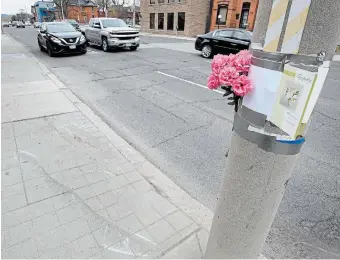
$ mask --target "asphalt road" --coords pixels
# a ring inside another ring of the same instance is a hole
[[[142,45],[136,52],[122,51],[107,53],[95,48],[89,48],[87,55],[51,58],[39,51],[36,38],[36,31],[32,28],[19,29],[13,28],[5,28],[15,39],[21,42],[81,99],[93,109],[116,131],[145,155],[177,184],[210,209],[214,211],[215,201],[222,179],[225,163],[225,154],[228,148],[231,134],[233,112],[222,95],[204,88],[210,69],[209,61],[203,59],[188,48],[194,43],[189,41],[157,37],[141,36]],[[296,166],[264,249],[265,257],[273,258],[340,258],[340,84],[340,63],[335,63],[332,67],[313,116],[306,143],[303,148],[299,162]]]

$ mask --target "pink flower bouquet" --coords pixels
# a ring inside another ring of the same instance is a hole
[[[233,101],[227,104],[235,105],[235,111],[239,110],[238,109],[238,102],[240,98],[248,94],[253,89],[253,85],[248,77],[249,67],[250,69],[251,55],[248,50],[244,50],[235,55],[234,54],[226,55],[216,55],[213,60],[211,64],[212,72],[208,79],[208,89],[216,89],[220,87],[227,92],[223,96],[228,96],[233,93],[233,97],[229,97],[228,99]]]

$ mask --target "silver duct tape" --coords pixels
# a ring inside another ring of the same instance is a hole
[[[281,71],[282,72],[284,68],[284,63],[277,62],[266,60],[261,59],[254,57],[252,57],[251,60],[251,64],[255,66],[265,68],[271,70],[277,71]]]
[[[241,106],[239,109],[239,112],[242,117],[253,124],[263,127],[265,126],[267,116],[265,115],[250,109],[249,108],[245,106]]]
[[[260,50],[252,50],[252,56],[251,63],[252,65],[272,70],[279,71],[283,71],[285,62],[286,62],[287,58],[290,55],[279,53],[275,53],[267,52]]]
[[[266,52],[262,50],[252,50],[252,56],[255,57],[264,59],[278,62],[282,62],[286,60],[286,58],[290,56],[291,54],[278,53],[274,52]]]
[[[241,137],[253,143],[258,145],[258,147],[265,151],[270,152],[277,154],[288,155],[294,155],[299,153],[303,144],[303,142],[296,144],[287,143],[283,142],[278,142],[275,137],[266,135],[260,133],[254,132],[248,130],[249,125],[250,125],[248,121],[243,118],[237,113],[235,113],[234,120],[234,131]]]
[[[317,55],[308,55],[290,54],[280,53],[266,52],[262,50],[254,49],[252,52],[252,56],[251,63],[252,65],[276,71],[284,71],[284,65],[288,63],[292,66],[305,70],[315,72],[318,70],[318,67],[323,64],[317,61]]]

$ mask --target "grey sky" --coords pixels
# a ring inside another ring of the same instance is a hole
[[[0,0],[1,2],[1,13],[12,14],[18,13],[19,11],[19,9],[23,9],[27,8],[28,13],[30,13],[30,6],[36,1],[34,0]]]

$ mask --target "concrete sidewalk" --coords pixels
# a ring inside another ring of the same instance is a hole
[[[177,39],[191,41],[196,41],[196,37],[192,37],[178,36],[174,35],[158,34],[154,33],[154,34],[152,33],[140,32],[140,35],[145,36],[156,37],[160,37],[173,39]]]
[[[202,258],[205,247],[213,213],[192,198],[149,162],[137,151],[122,139],[83,103],[41,63],[37,60],[21,45],[6,35],[2,35],[2,123],[1,127],[2,135],[2,258],[181,258]]]

